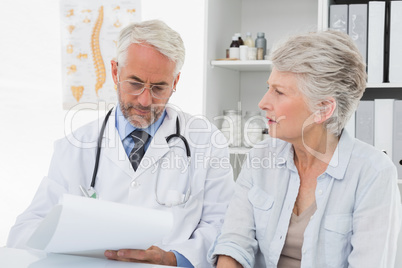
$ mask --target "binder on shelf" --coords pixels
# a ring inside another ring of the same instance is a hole
[[[402,82],[402,1],[392,1],[390,4],[390,38],[389,61],[389,82],[394,83],[398,83]]]
[[[358,107],[356,111],[356,138],[362,141],[374,146],[374,131],[375,127],[374,122],[374,100],[361,100]]]
[[[395,100],[394,104],[393,133],[393,161],[397,168],[398,174],[398,178],[402,180],[402,100]]]
[[[351,137],[356,137],[355,132],[355,121],[356,123],[355,119],[356,113],[353,113],[348,121],[345,126],[345,128]]]
[[[383,83],[384,61],[384,45],[385,23],[385,2],[370,1],[368,11],[369,15],[368,20],[368,54],[367,58],[368,64],[367,63],[368,77],[368,83]]]
[[[374,139],[374,146],[378,149],[384,152],[392,159],[393,153],[393,144],[392,146],[393,138],[393,121],[394,109],[393,111],[394,105],[394,99],[375,99],[374,102],[375,118],[374,122],[375,126]]]
[[[329,23],[329,28],[343,32],[347,34],[348,32],[348,5],[344,4],[340,4],[342,5],[330,5]]]
[[[383,71],[383,82],[388,83],[389,83],[389,58],[390,38],[390,1],[385,1],[385,19],[384,26],[385,24],[384,33],[384,52]]]
[[[365,63],[367,64],[367,4],[350,4],[348,14],[348,32],[349,36],[353,39],[360,52],[363,57]]]

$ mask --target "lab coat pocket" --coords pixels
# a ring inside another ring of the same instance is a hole
[[[328,267],[342,267],[343,264],[347,263],[347,258],[351,250],[351,238],[353,227],[353,219],[352,214],[338,214],[336,215],[329,215],[325,217],[324,227],[325,231],[325,251],[326,259]]]
[[[184,207],[191,195],[195,194],[191,188],[192,180],[192,174],[190,174],[186,155],[182,151],[180,156],[180,154],[171,149],[158,163],[158,170],[155,190],[157,198],[157,202],[162,205],[169,206],[175,206]]]
[[[256,237],[258,241],[263,238],[265,234],[270,217],[272,208],[274,203],[274,198],[269,195],[258,186],[253,186],[248,194],[248,199],[253,206],[254,219],[256,231]]]
[[[200,225],[202,226],[202,223],[199,222],[202,217],[203,207],[203,201],[204,191],[202,190],[190,196],[189,200],[184,204],[173,206],[171,210],[174,220],[172,231],[163,240],[163,244],[170,244],[181,243],[186,240],[190,239],[193,234],[195,229]]]

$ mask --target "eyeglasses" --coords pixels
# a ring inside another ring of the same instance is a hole
[[[172,94],[173,90],[173,86],[165,85],[152,85],[149,87],[145,87],[145,83],[130,80],[126,80],[121,82],[119,81],[118,83],[120,87],[121,90],[125,93],[132,95],[141,95],[144,91],[146,88],[150,89],[151,93],[151,94],[154,98],[161,99],[169,99]]]

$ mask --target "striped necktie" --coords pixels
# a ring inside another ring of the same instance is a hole
[[[146,132],[141,130],[134,130],[130,135],[133,139],[134,143],[134,147],[130,153],[129,158],[130,161],[135,171],[136,171],[145,153],[145,145],[150,135]]]

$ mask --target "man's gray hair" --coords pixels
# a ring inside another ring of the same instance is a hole
[[[119,68],[126,66],[127,53],[128,47],[132,44],[143,44],[150,45],[167,57],[167,58],[175,63],[175,76],[179,73],[184,63],[185,55],[185,51],[184,44],[179,34],[168,26],[163,22],[159,20],[151,20],[130,24],[121,30],[118,43],[116,56]]]
[[[338,136],[357,107],[366,87],[366,66],[360,53],[353,40],[346,34],[332,30],[302,34],[291,37],[272,51],[271,58],[274,67],[279,71],[285,71],[295,73],[297,77],[299,90],[302,92],[309,107],[312,112],[319,110],[320,106],[331,97],[335,99],[336,103],[336,108],[332,116],[324,123],[328,131]]]

